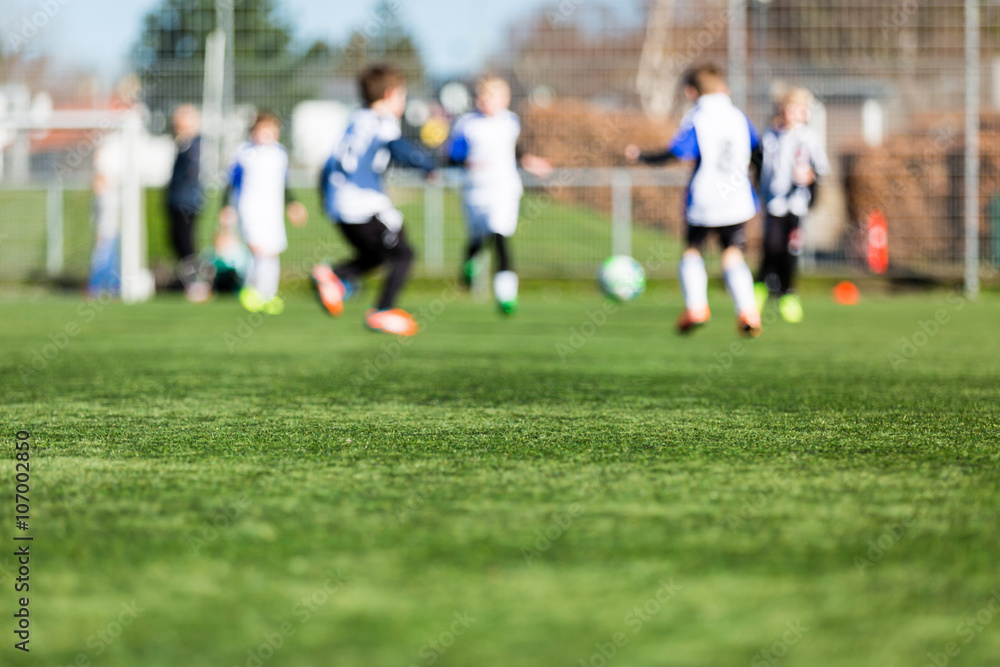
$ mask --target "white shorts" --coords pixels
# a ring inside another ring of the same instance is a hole
[[[258,218],[240,215],[239,228],[244,242],[249,246],[253,246],[258,253],[269,255],[278,255],[285,251],[288,246],[286,229],[283,219],[274,220],[267,218]]]
[[[518,223],[520,203],[520,197],[515,197],[496,204],[496,202],[486,205],[473,204],[467,201],[465,202],[466,219],[470,237],[475,238],[481,238],[489,234],[498,234],[509,238],[515,233]]]

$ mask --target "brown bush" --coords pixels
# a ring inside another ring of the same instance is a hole
[[[915,130],[910,134],[890,137],[882,147],[857,149],[844,155],[845,186],[850,217],[848,228],[860,238],[864,223],[871,211],[881,209],[888,221],[890,259],[894,265],[930,263],[961,260],[964,250],[964,129],[960,113],[915,118]],[[981,124],[980,151],[980,235],[983,248],[990,237],[990,212],[992,200],[1000,193],[1000,115],[984,114]]]
[[[530,107],[524,115],[522,141],[524,150],[547,158],[558,168],[601,168],[629,166],[624,157],[625,146],[634,143],[648,151],[665,147],[676,128],[676,123],[652,121],[638,111],[609,111],[583,102],[564,100],[547,107]],[[637,187],[633,191],[633,220],[638,223],[677,231],[681,228],[682,208],[682,193],[676,188]],[[556,196],[565,202],[589,207],[611,215],[611,188],[559,188]]]

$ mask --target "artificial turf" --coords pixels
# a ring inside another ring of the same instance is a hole
[[[285,315],[257,319],[228,298],[197,307],[168,296],[137,307],[22,294],[0,302],[0,415],[4,428],[0,465],[4,665],[198,666],[563,665],[1000,665],[1000,359],[1000,298],[990,294],[971,304],[956,293],[866,297],[857,308],[834,306],[823,292],[806,293],[804,324],[768,321],[760,340],[737,339],[725,294],[713,292],[714,321],[687,339],[670,329],[680,304],[675,285],[656,284],[637,302],[613,309],[592,292],[548,284],[527,288],[519,315],[507,320],[444,284],[409,291],[402,305],[422,316],[425,331],[408,343],[366,332],[359,324],[365,303],[351,303],[341,321],[326,318],[305,294],[291,294]],[[14,441],[21,428],[31,433],[31,654],[13,650],[14,575]]]

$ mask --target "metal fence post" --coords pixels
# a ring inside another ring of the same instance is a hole
[[[444,259],[444,187],[439,183],[425,183],[424,188],[424,265],[426,270],[431,273],[439,272],[443,269]]]
[[[966,66],[965,121],[966,142],[964,171],[965,187],[965,291],[968,298],[976,298],[979,291],[979,217],[980,213],[979,190],[979,116],[980,90],[980,25],[979,0],[965,0],[965,62]]]
[[[746,32],[748,5],[747,0],[729,0],[728,13],[727,48],[727,68],[732,100],[737,107],[745,110],[747,106],[747,45]]]
[[[46,272],[49,277],[57,277],[62,273],[64,264],[64,217],[63,188],[61,182],[56,182],[48,187],[46,191]]]
[[[616,169],[611,179],[612,185],[612,254],[631,256],[632,252],[632,182],[628,171],[624,169]]]

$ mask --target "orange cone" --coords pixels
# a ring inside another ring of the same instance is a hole
[[[860,300],[860,293],[856,285],[850,281],[842,281],[835,286],[832,291],[832,297],[835,302],[841,305],[857,305]]]

